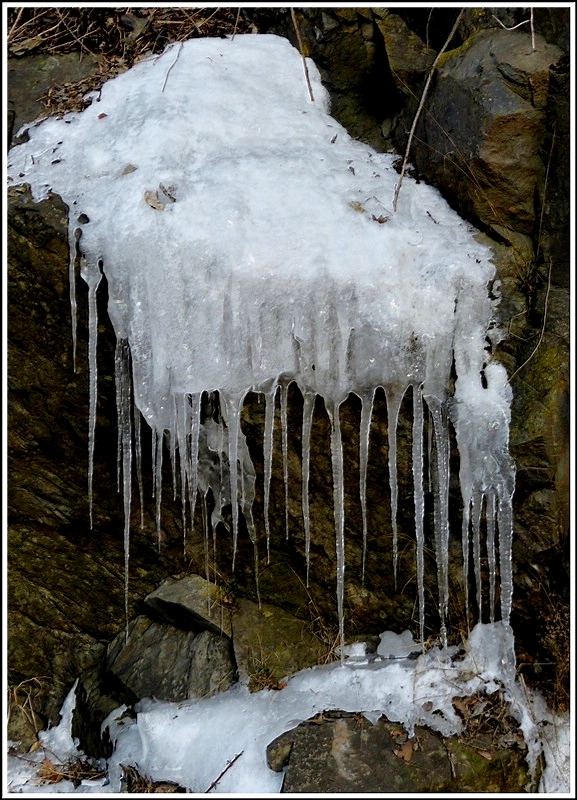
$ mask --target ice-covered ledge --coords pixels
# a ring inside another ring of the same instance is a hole
[[[53,189],[70,206],[71,304],[75,310],[74,279],[76,260],[89,287],[91,395],[89,440],[94,443],[96,390],[96,292],[104,270],[109,285],[109,313],[118,338],[117,383],[126,515],[126,560],[128,568],[129,511],[133,431],[130,413],[132,398],[160,441],[169,430],[173,449],[179,453],[181,482],[190,507],[209,485],[223,506],[233,497],[233,538],[237,540],[239,504],[257,548],[251,510],[254,482],[239,421],[243,399],[249,389],[264,393],[268,409],[264,440],[266,503],[276,391],[286,401],[287,382],[295,380],[304,396],[303,484],[310,457],[307,444],[315,397],[321,394],[330,415],[337,545],[337,595],[342,628],[344,561],[343,465],[338,408],[350,391],[359,394],[363,404],[361,442],[368,443],[374,389],[381,385],[387,393],[393,534],[396,528],[396,420],[403,393],[412,386],[414,402],[413,462],[420,619],[423,627],[423,410],[432,416],[437,458],[435,543],[439,574],[439,611],[443,627],[447,606],[449,421],[455,426],[461,461],[461,487],[464,501],[463,548],[467,563],[470,538],[477,568],[480,514],[485,503],[493,595],[496,571],[494,539],[498,535],[502,619],[508,620],[511,601],[511,503],[515,473],[507,451],[511,393],[503,367],[491,359],[491,347],[501,336],[494,319],[497,290],[488,251],[434,189],[406,179],[396,214],[391,209],[397,175],[391,158],[353,140],[328,113],[328,100],[313,64],[308,64],[316,101],[310,102],[300,55],[282,38],[260,35],[194,40],[174,46],[106,84],[88,110],[30,128],[30,141],[10,151],[8,174],[13,183],[29,182],[38,200]],[[200,423],[201,392],[218,391],[225,424]],[[210,455],[219,440],[224,483],[218,482]],[[307,499],[303,492],[303,518],[309,543]],[[163,449],[157,446],[157,476]],[[458,378],[450,391],[453,364]]]

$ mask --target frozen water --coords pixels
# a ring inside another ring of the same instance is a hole
[[[374,723],[383,715],[403,725],[411,736],[415,725],[426,725],[448,737],[461,731],[462,721],[453,708],[452,699],[503,690],[529,747],[528,762],[534,765],[540,754],[544,755],[545,767],[540,792],[568,792],[570,787],[570,745],[568,720],[553,716],[538,697],[522,691],[504,655],[510,644],[510,629],[500,623],[475,626],[464,646],[464,655],[457,647],[433,648],[414,659],[367,656],[363,642],[345,648],[346,662],[304,670],[289,678],[283,691],[266,690],[251,694],[241,683],[213,697],[176,703],[142,700],[136,707],[136,717],[121,707],[112,712],[103,723],[115,747],[106,764],[106,780],[85,782],[77,788],[65,783],[40,786],[37,771],[44,755],[62,760],[78,755],[77,743],[70,736],[70,719],[75,700],[73,689],[66,700],[60,725],[40,734],[43,749],[27,755],[27,760],[8,757],[8,791],[13,792],[63,791],[101,794],[120,793],[122,766],[132,765],[152,780],[170,780],[185,786],[189,793],[204,794],[211,785],[216,793],[280,793],[284,775],[271,771],[266,764],[266,746],[277,736],[318,713],[331,709],[361,713]],[[394,641],[395,633],[384,632],[381,639]],[[406,633],[395,639],[409,645]],[[223,774],[228,762],[235,763]]]
[[[341,627],[345,576],[343,462],[339,411],[351,391],[362,399],[360,490],[365,543],[367,535],[365,484],[372,402],[377,386],[385,389],[389,414],[389,452],[394,566],[398,560],[397,527],[396,424],[400,401],[410,386],[414,405],[415,524],[421,638],[423,634],[423,407],[432,418],[429,466],[434,490],[440,626],[444,633],[448,604],[448,546],[449,428],[455,428],[460,457],[460,479],[465,518],[462,534],[465,555],[472,535],[478,572],[476,510],[482,501],[493,516],[486,526],[498,543],[501,619],[508,621],[511,605],[512,498],[515,472],[507,450],[511,391],[504,368],[492,360],[486,345],[501,337],[495,325],[495,303],[487,290],[495,275],[489,252],[433,188],[405,179],[397,213],[391,211],[397,176],[392,158],[352,139],[330,115],[328,97],[314,64],[308,64],[315,102],[310,102],[299,53],[284,39],[268,35],[247,35],[226,39],[195,39],[141,62],[104,86],[100,95],[84,112],[47,120],[29,129],[29,141],[10,150],[8,172],[11,183],[30,183],[36,200],[57,191],[70,207],[71,275],[78,260],[89,289],[90,337],[90,465],[92,461],[96,412],[96,293],[104,271],[108,283],[109,313],[119,342],[127,345],[119,380],[120,449],[127,523],[126,554],[127,565],[133,403],[153,430],[156,498],[160,515],[163,440],[170,446],[175,485],[180,480],[185,526],[187,501],[192,519],[197,496],[211,489],[216,500],[211,523],[222,520],[225,506],[232,505],[232,538],[236,553],[240,514],[244,515],[257,555],[257,532],[252,519],[255,473],[239,422],[246,393],[261,392],[266,398],[265,460],[265,534],[270,544],[269,502],[275,396],[280,393],[284,486],[288,498],[286,418],[288,384],[295,381],[305,399],[302,462],[302,498],[308,572],[311,530],[308,492],[310,427],[316,396],[321,396],[330,415],[337,559],[337,598]],[[199,407],[207,392],[220,410],[200,421]],[[491,561],[491,587],[497,572],[495,557]],[[71,309],[77,307],[72,280]]]

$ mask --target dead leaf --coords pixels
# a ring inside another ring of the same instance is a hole
[[[377,217],[374,215],[372,215],[372,220],[378,222],[379,224],[383,224],[387,222],[390,218],[390,217],[382,215],[380,215]]]
[[[401,747],[400,749],[393,751],[395,756],[403,760],[407,763],[411,761],[414,752],[413,743],[411,740],[407,740]]]
[[[160,200],[156,191],[154,192],[147,190],[144,193],[144,200],[150,207],[154,209],[163,211],[165,204]]]
[[[131,164],[127,164],[123,169],[121,174],[125,175],[133,172],[137,170],[137,167]]]
[[[176,193],[176,187],[174,186],[165,187],[161,182],[159,186],[160,191],[163,193],[170,202],[176,202],[175,191]]]
[[[98,119],[102,119],[107,117],[108,115],[105,113],[103,112],[98,115]]]

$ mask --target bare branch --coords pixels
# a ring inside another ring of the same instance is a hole
[[[451,41],[457,29],[459,23],[465,10],[461,9],[457,18],[445,43],[437,55],[432,65],[412,124],[402,165],[400,176],[395,191],[393,203],[393,211],[397,211],[398,198],[403,180],[405,174],[412,142],[418,120],[422,111],[435,70],[441,58]]]

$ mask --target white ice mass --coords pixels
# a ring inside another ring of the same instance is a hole
[[[352,391],[361,398],[360,493],[366,538],[365,485],[372,409],[376,388],[385,389],[388,411],[392,532],[396,532],[396,426],[401,400],[410,387],[413,397],[413,474],[421,643],[424,639],[424,419],[429,414],[434,435],[435,545],[438,568],[440,629],[443,635],[448,601],[449,425],[455,428],[460,460],[463,562],[468,563],[470,545],[480,593],[480,517],[485,508],[490,586],[488,620],[472,632],[473,691],[506,685],[534,760],[541,748],[537,728],[515,682],[513,645],[510,627],[513,464],[507,449],[511,393],[504,368],[491,357],[491,348],[501,337],[495,318],[498,290],[489,251],[433,188],[406,178],[396,214],[391,211],[397,175],[391,157],[353,139],[329,114],[329,100],[314,64],[308,63],[315,101],[310,99],[299,53],[284,39],[269,35],[246,35],[223,39],[197,39],[173,46],[106,83],[86,110],[30,126],[29,141],[9,151],[8,182],[29,183],[37,201],[57,192],[69,206],[71,303],[75,341],[75,275],[78,265],[89,288],[90,366],[89,450],[93,455],[96,409],[96,293],[103,273],[109,285],[109,312],[117,337],[116,386],[126,522],[125,541],[128,576],[130,499],[133,453],[138,473],[140,438],[133,403],[154,432],[158,508],[163,440],[167,440],[185,500],[183,515],[190,520],[198,493],[214,492],[214,523],[231,499],[235,545],[241,512],[256,546],[258,536],[252,516],[255,476],[239,419],[247,392],[261,392],[265,402],[264,464],[265,532],[268,539],[274,407],[279,393],[285,443],[287,386],[294,380],[303,395],[303,523],[309,551],[311,534],[307,490],[314,398],[322,396],[330,419],[337,560],[337,601],[343,634],[344,541],[343,458],[338,407]],[[358,654],[342,665],[297,674],[283,691],[250,695],[242,685],[220,696],[176,707],[144,700],[134,725],[110,725],[117,742],[116,762],[137,761],[151,777],[173,778],[202,793],[224,764],[242,747],[245,753],[215,791],[279,791],[281,777],[270,772],[264,763],[266,743],[289,726],[325,708],[349,709],[404,720],[408,726],[427,720],[421,696],[438,697],[442,727],[447,733],[456,727],[446,676],[461,690],[450,662],[451,647],[421,654],[412,667],[403,658],[413,641],[390,633],[382,639],[380,664],[364,662]],[[203,392],[218,392],[222,417],[200,421]],[[118,769],[110,765],[112,782],[106,787],[81,786],[78,791],[115,791]],[[13,779],[11,791],[39,791],[24,780]],[[563,791],[564,781],[553,776],[543,790]]]
[[[423,564],[423,413],[432,419],[436,465],[434,538],[438,568],[440,628],[444,637],[448,597],[449,423],[455,427],[460,455],[464,564],[472,541],[477,584],[480,588],[479,521],[483,505],[486,509],[491,588],[490,620],[495,619],[495,574],[500,573],[500,617],[507,622],[511,606],[511,551],[514,468],[507,449],[511,393],[504,368],[489,355],[500,335],[494,319],[494,271],[489,252],[432,187],[406,180],[396,214],[390,210],[398,176],[393,158],[352,139],[329,114],[329,100],[314,64],[308,65],[315,101],[310,101],[300,55],[285,39],[270,35],[245,35],[227,39],[196,39],[172,46],[161,56],[151,57],[106,84],[87,110],[30,127],[29,141],[10,151],[8,173],[12,183],[30,183],[38,200],[56,191],[70,207],[71,303],[75,318],[75,268],[78,261],[89,290],[91,379],[89,438],[90,462],[94,446],[96,390],[96,293],[103,272],[109,284],[108,310],[117,336],[117,398],[126,516],[126,559],[128,565],[130,490],[134,438],[138,460],[138,425],[133,432],[132,400],[154,432],[156,472],[160,475],[163,436],[168,440],[191,518],[198,493],[212,489],[216,503],[214,523],[231,498],[235,550],[241,511],[256,549],[257,535],[251,512],[256,479],[239,421],[243,400],[249,391],[262,392],[267,410],[263,447],[265,455],[265,528],[269,536],[268,509],[275,396],[280,391],[285,459],[287,384],[294,380],[303,395],[303,520],[308,554],[311,536],[307,494],[310,428],[315,397],[321,395],[330,419],[337,562],[337,600],[342,629],[344,554],[343,457],[338,407],[352,391],[362,399],[360,492],[366,536],[365,477],[373,397],[378,386],[385,389],[389,420],[389,456],[394,565],[396,561],[396,427],[401,400],[410,386],[414,395],[413,462],[420,621],[424,621]],[[201,423],[202,392],[218,392],[222,420]],[[89,497],[92,493],[92,470],[89,466]],[[452,368],[457,377],[450,391]]]

